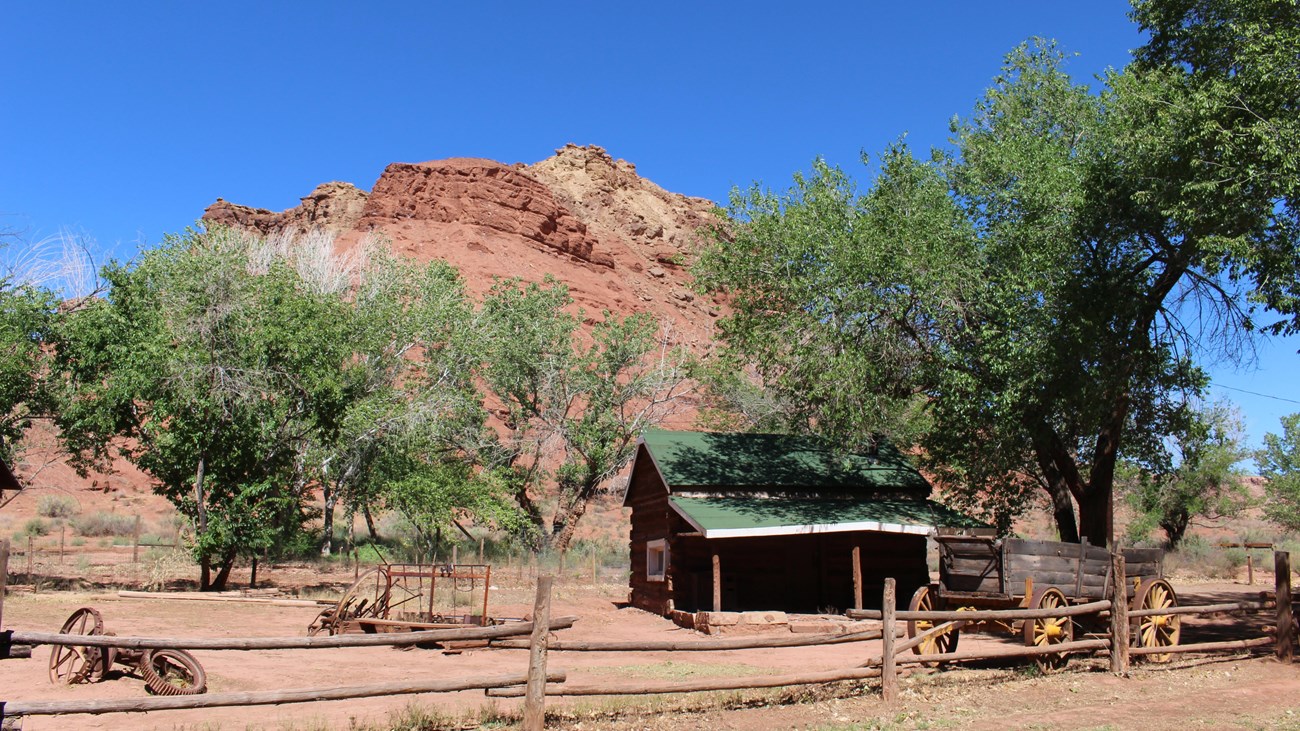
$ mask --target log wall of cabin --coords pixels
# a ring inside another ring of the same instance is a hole
[[[630,601],[633,606],[660,614],[666,614],[671,608],[671,566],[674,548],[669,532],[669,515],[671,511],[667,490],[642,447],[630,479],[626,504],[632,511],[629,549],[630,553]],[[669,563],[668,577],[663,581],[650,581],[647,576],[647,544],[656,539],[668,539]]]

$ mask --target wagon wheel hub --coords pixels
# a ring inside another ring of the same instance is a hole
[[[1054,624],[1048,624],[1044,629],[1046,635],[1053,640],[1059,638],[1063,633],[1061,626]]]
[[[1164,627],[1169,624],[1170,619],[1170,615],[1156,615],[1152,617],[1152,622],[1158,627]]]

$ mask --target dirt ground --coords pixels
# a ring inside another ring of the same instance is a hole
[[[893,708],[882,705],[875,681],[824,688],[663,697],[547,700],[553,727],[571,729],[722,729],[1123,728],[1127,729],[1300,728],[1300,666],[1280,665],[1264,655],[1190,658],[1166,666],[1138,665],[1128,679],[1107,674],[1104,660],[1074,659],[1066,672],[1045,676],[1012,661],[942,671],[917,669],[903,678],[903,697]],[[450,719],[448,728],[476,728],[480,721],[518,712],[518,700],[485,698],[481,691],[263,707],[212,709],[98,716],[30,717],[22,724],[25,731],[56,729],[324,730],[370,724],[376,728],[407,728],[417,706]],[[468,650],[459,654],[378,648],[244,652],[195,651],[207,672],[211,692],[334,687],[426,677],[443,678],[527,669],[525,650]],[[19,591],[8,596],[3,612],[7,629],[56,632],[65,617],[82,605],[100,609],[108,630],[120,635],[191,637],[302,636],[317,610],[256,604],[127,599],[110,592]],[[554,653],[550,667],[565,670],[573,683],[777,674],[851,667],[880,652],[878,642],[846,645],[704,653]],[[615,607],[627,588],[617,583],[593,584],[589,576],[558,581],[553,614],[581,616],[579,623],[559,635],[568,639],[690,638],[696,635],[643,611]],[[126,675],[93,685],[55,686],[47,679],[48,648],[40,647],[29,660],[0,660],[0,700],[17,701],[143,697],[143,681]],[[1184,626],[1184,642],[1258,636],[1269,622],[1267,616],[1203,619]],[[263,575],[273,583],[324,597],[351,579],[351,570],[326,575],[307,567],[272,567]],[[521,616],[531,609],[532,591],[528,577],[501,575],[492,597],[494,616]],[[1256,584],[1175,584],[1183,603],[1206,603],[1255,594],[1273,578],[1260,574]],[[962,636],[962,648],[1012,646],[1014,638],[971,634]]]

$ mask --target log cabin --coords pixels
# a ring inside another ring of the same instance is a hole
[[[2,458],[0,458],[0,507],[2,507],[14,498],[22,489],[22,485]]]
[[[648,430],[639,441],[623,502],[630,510],[631,605],[656,613],[762,611],[841,613],[844,609],[878,606],[885,577],[895,577],[901,598],[928,582],[927,537],[938,528],[985,528],[981,524],[928,498],[932,486],[902,454],[882,439],[871,453],[847,453],[811,436]]]

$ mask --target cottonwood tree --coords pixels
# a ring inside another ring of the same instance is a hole
[[[1300,531],[1300,412],[1282,417],[1282,434],[1269,433],[1264,436],[1264,448],[1256,453],[1255,458],[1260,474],[1268,480],[1265,489],[1266,499],[1264,507],[1266,517],[1287,531]]]
[[[573,302],[565,286],[548,278],[543,284],[499,281],[485,297],[479,316],[482,345],[481,377],[488,393],[488,407],[496,410],[504,424],[505,436],[481,450],[486,464],[496,465],[514,497],[535,531],[534,536],[557,550],[566,550],[589,504],[599,491],[632,458],[635,441],[645,428],[656,425],[676,411],[692,388],[686,378],[687,353],[669,342],[669,336],[651,316],[637,313],[623,318],[605,311],[585,335],[578,331],[583,318],[568,311]],[[552,462],[556,503],[548,533],[540,498]]]
[[[1234,517],[1253,503],[1241,478],[1246,473],[1237,465],[1252,455],[1242,444],[1243,427],[1237,410],[1228,403],[1216,402],[1190,409],[1186,418],[1167,441],[1167,449],[1157,453],[1156,458],[1142,463],[1127,461],[1121,464],[1118,473],[1118,485],[1138,517],[1129,526],[1130,538],[1141,538],[1154,526],[1163,529],[1169,549],[1176,549],[1194,520]]]
[[[206,590],[224,587],[236,557],[255,555],[298,541],[307,517],[304,445],[316,433],[328,429],[353,385],[345,372],[354,355],[348,340],[350,315],[342,290],[306,276],[310,262],[267,249],[264,242],[224,228],[167,237],[158,248],[145,252],[135,266],[111,264],[103,270],[109,292],[66,318],[55,338],[57,363],[66,391],[66,406],[56,419],[75,464],[82,470],[102,465],[117,452],[158,481],[155,488],[195,524],[194,554],[201,567],[200,588]]]
[[[443,261],[419,267],[376,248],[367,255],[365,270],[351,294],[352,326],[349,339],[355,355],[346,369],[355,385],[347,402],[340,404],[333,429],[319,433],[310,448],[309,461],[322,490],[324,502],[322,555],[331,553],[334,512],[340,500],[349,518],[359,512],[364,516],[373,540],[376,536],[372,512],[386,505],[385,482],[389,475],[376,467],[380,459],[402,462],[397,452],[412,444],[441,445],[437,461],[452,459],[472,462],[469,456],[458,452],[460,430],[476,431],[483,427],[479,395],[473,384],[472,329],[472,307],[458,273]]]
[[[1133,17],[1150,37],[1126,69],[1106,73],[1099,94],[1072,82],[1053,43],[1031,42],[1015,50],[971,116],[953,123],[952,147],[920,161],[900,142],[883,154],[878,177],[862,196],[844,173],[819,162],[784,195],[755,188],[731,196],[728,226],[716,229],[696,271],[705,287],[729,291],[735,312],[719,328],[728,348],[754,366],[763,384],[787,403],[803,403],[788,426],[836,435],[849,446],[879,432],[914,432],[930,467],[959,501],[986,508],[1004,530],[1035,490],[1047,493],[1061,538],[1109,543],[1115,473],[1120,455],[1149,455],[1172,430],[1185,401],[1206,382],[1191,357],[1208,351],[1237,357],[1249,349],[1250,333],[1296,331],[1298,278],[1300,105],[1300,7],[1289,1],[1135,2]]]

